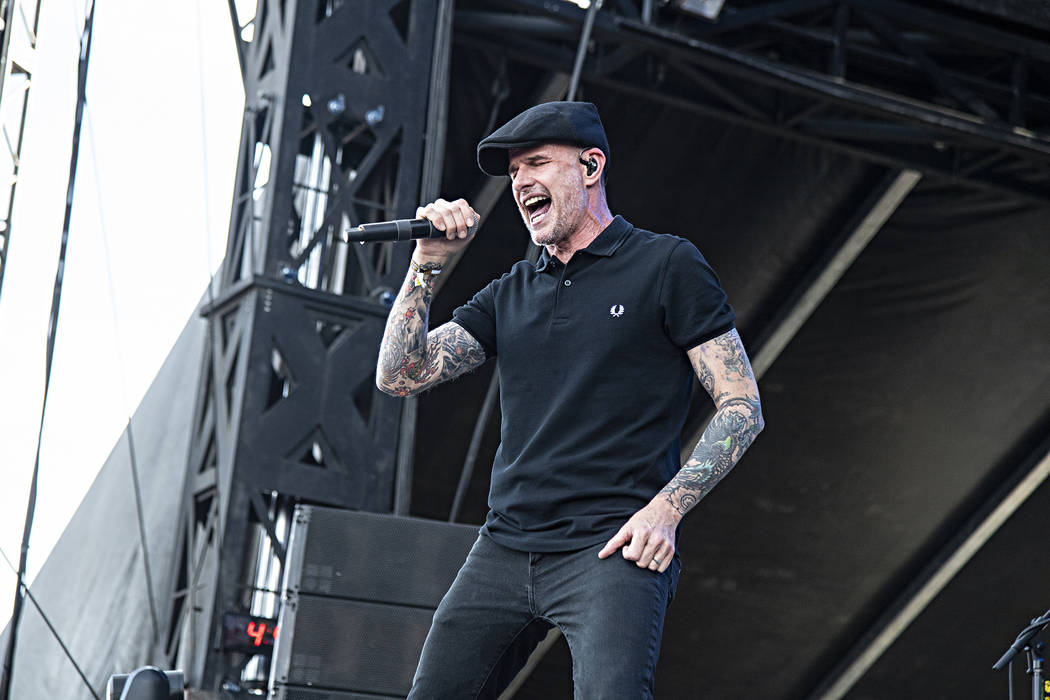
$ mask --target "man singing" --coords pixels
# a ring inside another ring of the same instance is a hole
[[[502,655],[528,624],[539,618],[559,627],[571,649],[575,698],[651,698],[665,610],[674,591],[680,566],[675,546],[680,521],[736,463],[763,427],[758,389],[719,279],[689,240],[642,230],[609,211],[603,182],[611,151],[595,106],[589,103],[551,102],[524,111],[479,143],[477,157],[483,172],[511,178],[513,197],[534,243],[544,248],[537,264],[522,260],[454,312],[453,320],[428,333],[428,311],[434,283],[444,264],[470,241],[468,230],[479,217],[465,200],[434,202],[416,211],[447,235],[418,241],[406,280],[391,310],[379,356],[376,384],[390,395],[413,395],[497,358],[502,412],[501,441],[492,469],[488,516],[475,545],[435,614],[408,697],[422,700],[475,699]],[[687,462],[679,469],[680,433],[687,414],[694,372],[715,403],[716,411]]]

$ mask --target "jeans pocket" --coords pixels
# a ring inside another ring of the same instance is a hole
[[[669,606],[675,595],[681,571],[681,560],[677,552],[673,557],[671,564],[665,572],[668,576],[667,605]]]

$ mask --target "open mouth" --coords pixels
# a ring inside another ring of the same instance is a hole
[[[551,198],[545,195],[536,194],[530,196],[524,200],[523,205],[527,213],[530,223],[534,225],[541,221],[551,207]]]

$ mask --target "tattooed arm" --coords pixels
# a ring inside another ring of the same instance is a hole
[[[599,554],[603,559],[623,545],[625,558],[636,562],[637,566],[663,572],[669,565],[675,550],[675,530],[682,517],[715,487],[738,461],[764,426],[757,386],[752,369],[737,332],[733,329],[690,350],[688,356],[704,388],[711,396],[717,409],[690,457],[677,474],[646,507],[636,513],[606,545]]]
[[[693,348],[688,354],[691,362],[704,388],[711,396],[717,409],[690,457],[679,472],[659,493],[680,515],[684,515],[712,489],[734,466],[764,426],[757,386],[749,361],[735,329]]]
[[[435,277],[410,271],[388,317],[378,359],[376,381],[379,388],[386,393],[401,397],[415,394],[480,366],[485,361],[485,352],[476,339],[455,322],[448,322],[428,334],[428,314]],[[423,263],[418,266],[425,271],[440,267],[435,263]]]
[[[413,255],[414,270],[410,270],[389,314],[378,358],[376,380],[377,386],[386,393],[397,396],[413,395],[473,369],[485,361],[485,352],[477,340],[458,324],[450,321],[428,334],[428,314],[437,273],[453,255],[467,245],[471,237],[467,229],[474,224],[479,216],[463,198],[452,202],[439,199],[417,210],[416,217],[428,219],[447,235],[443,238],[419,239]]]

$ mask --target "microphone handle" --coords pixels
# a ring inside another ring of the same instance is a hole
[[[343,242],[407,241],[422,238],[436,238],[445,236],[445,232],[438,229],[427,219],[401,219],[392,221],[363,224],[343,233]],[[476,232],[479,222],[467,230],[472,235]]]

